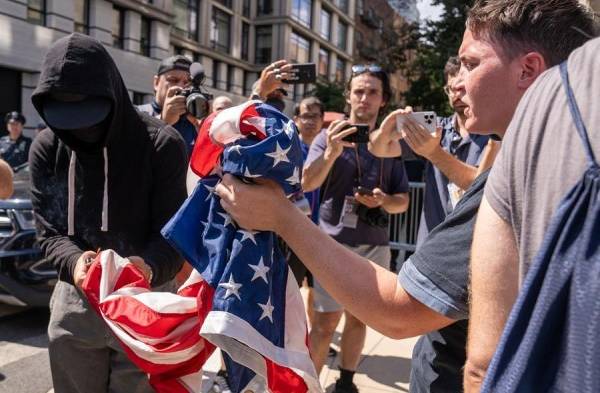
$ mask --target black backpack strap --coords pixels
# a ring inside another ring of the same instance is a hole
[[[589,139],[588,133],[585,125],[583,122],[581,114],[571,86],[569,81],[569,77],[567,65],[567,61],[560,64],[560,71],[565,92],[567,96],[568,105],[577,131],[582,141],[586,156],[589,163],[590,167],[598,167]]]

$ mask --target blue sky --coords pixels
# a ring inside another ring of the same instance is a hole
[[[435,7],[431,5],[431,0],[417,0],[417,6],[419,10],[422,19],[437,19],[442,11],[440,6]]]

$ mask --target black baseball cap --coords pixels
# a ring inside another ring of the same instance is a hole
[[[5,116],[5,124],[12,120],[17,121],[24,125],[26,123],[26,119],[25,118],[20,112],[16,111],[8,112]]]
[[[166,72],[173,70],[181,70],[189,72],[192,61],[186,57],[181,55],[175,55],[162,60],[157,71],[157,75],[160,75]]]
[[[111,101],[107,98],[101,97],[89,96],[81,100],[68,102],[54,99],[47,99],[43,105],[43,112],[45,120],[50,127],[65,130],[75,130],[90,127],[99,123],[106,119],[110,113],[112,108]]]

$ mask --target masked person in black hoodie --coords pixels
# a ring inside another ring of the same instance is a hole
[[[113,249],[123,257],[128,257],[156,287],[170,282],[182,265],[182,259],[162,238],[159,231],[186,198],[185,181],[187,156],[184,141],[175,129],[156,119],[136,111],[131,103],[125,86],[114,62],[99,42],[85,35],[72,34],[54,43],[45,58],[38,86],[32,97],[33,104],[48,126],[35,140],[30,151],[30,164],[32,179],[32,199],[42,251],[58,270],[59,278],[51,300],[51,316],[48,330],[50,361],[55,391],[63,393],[128,392],[152,392],[145,375],[130,362],[99,316],[90,308],[80,288],[86,274],[90,258],[94,258],[97,249]]]

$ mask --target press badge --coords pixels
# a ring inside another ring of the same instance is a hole
[[[345,198],[341,216],[341,220],[343,227],[355,229],[357,226],[358,221],[358,217],[357,213],[358,203],[353,196],[345,196]]]

